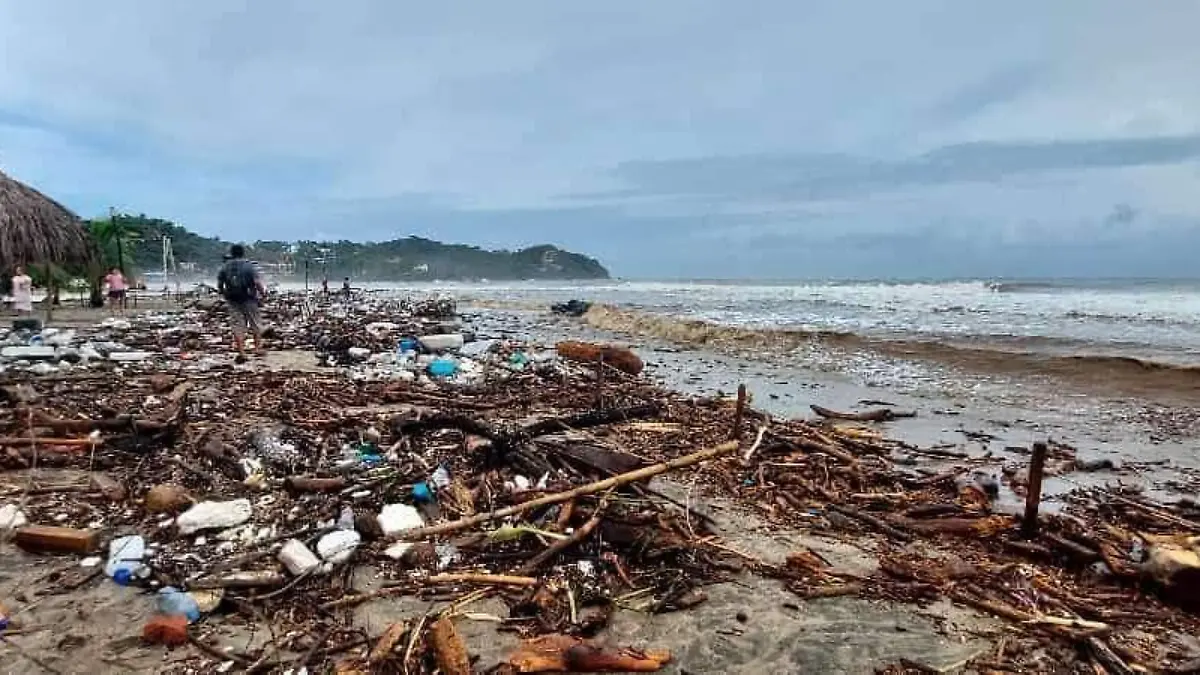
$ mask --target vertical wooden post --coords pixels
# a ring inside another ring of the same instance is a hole
[[[739,384],[737,392],[737,400],[736,404],[734,424],[731,438],[738,440],[741,436],[747,396],[747,390],[745,384]]]
[[[603,392],[605,376],[605,362],[604,355],[602,352],[597,361],[596,391],[595,398],[595,407],[598,409],[604,409],[604,394]]]
[[[1033,443],[1032,457],[1029,472],[1029,479],[1024,518],[1021,530],[1022,537],[1033,538],[1038,534],[1038,516],[1041,497],[1044,466],[1048,449],[1044,442]]]

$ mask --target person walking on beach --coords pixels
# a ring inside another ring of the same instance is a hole
[[[247,330],[253,334],[255,343],[255,355],[262,356],[265,352],[263,344],[261,319],[259,304],[267,291],[254,264],[244,259],[245,251],[242,245],[236,244],[231,247],[229,258],[218,274],[218,290],[227,302],[232,324],[234,346],[237,352],[237,362],[245,362],[245,338]]]
[[[329,292],[329,281],[327,277],[322,279],[322,295],[328,298]]]
[[[344,300],[348,302],[350,299],[352,290],[351,285],[350,277],[345,277],[342,289],[342,293],[344,297]]]
[[[105,285],[107,288],[107,293],[110,311],[115,312],[119,309],[123,312],[126,307],[126,301],[128,286],[127,280],[119,268],[114,266],[104,280]]]
[[[26,274],[23,266],[17,266],[12,281],[12,288],[13,306],[17,313],[21,315],[28,315],[32,313],[32,279]]]

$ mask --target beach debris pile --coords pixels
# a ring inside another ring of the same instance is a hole
[[[12,627],[40,592],[75,592],[95,584],[119,584],[145,599],[144,642],[177,647],[173,659],[192,667],[262,671],[306,668],[358,672],[653,672],[674,661],[663,644],[611,644],[603,631],[617,612],[668,613],[707,603],[706,587],[752,574],[773,579],[802,599],[857,597],[925,605],[942,598],[1009,622],[1001,647],[971,661],[978,670],[1043,672],[1050,665],[1094,663],[1107,672],[1179,669],[1198,657],[1178,635],[1197,634],[1198,522],[1195,509],[1156,504],[1131,489],[1080,489],[1028,518],[1007,508],[1005,495],[1039,494],[1042,475],[1075,471],[1076,457],[1066,445],[1030,448],[1033,461],[992,477],[979,458],[892,441],[869,426],[904,414],[820,410],[816,420],[779,420],[748,406],[748,397],[694,397],[664,390],[642,375],[642,359],[626,348],[578,342],[541,346],[479,336],[437,311],[362,297],[340,304],[284,295],[266,304],[275,346],[312,350],[312,367],[298,372],[232,365],[203,327],[218,308],[190,305],[169,324],[160,316],[96,329],[120,334],[122,344],[153,352],[137,370],[113,364],[89,373],[5,374],[1,423],[0,529],[29,556],[66,556],[71,562],[48,589],[25,588],[23,601],[0,597]],[[870,572],[842,570],[811,548],[799,547],[783,560],[767,561],[722,542],[720,525],[701,500],[724,499],[787,529],[854,543],[874,552],[879,564]],[[485,664],[486,645],[465,635],[478,622],[493,623],[516,643],[514,648]],[[228,623],[271,626],[268,643],[234,645],[221,631]],[[361,620],[369,606],[415,600],[383,626]],[[662,480],[692,484],[695,501],[672,498]],[[362,376],[386,368],[412,377]]]

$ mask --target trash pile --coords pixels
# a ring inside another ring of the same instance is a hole
[[[864,421],[895,417],[822,411],[818,421],[772,419],[739,399],[690,397],[663,389],[641,375],[643,361],[626,348],[575,342],[543,347],[506,340],[478,340],[440,309],[375,299],[318,304],[307,296],[281,296],[266,305],[275,344],[312,349],[327,371],[276,372],[220,367],[189,371],[218,342],[203,330],[220,308],[192,306],[166,321],[160,317],[97,329],[120,335],[121,344],[154,352],[141,369],[108,368],[84,379],[5,374],[0,528],[29,554],[74,556],[80,562],[67,586],[110,583],[147,594],[144,642],[195,649],[196,666],[226,670],[336,669],[338,673],[399,672],[471,673],[474,666],[456,623],[484,598],[504,602],[501,626],[524,641],[494,672],[654,672],[673,660],[670,651],[637,644],[615,649],[596,640],[617,610],[659,613],[686,610],[706,601],[705,586],[753,574],[777,579],[800,598],[862,597],[923,605],[943,598],[1013,622],[1011,636],[970,665],[980,670],[1045,671],[1052,665],[1096,663],[1109,672],[1185,668],[1197,655],[1172,636],[1200,632],[1195,615],[1200,525],[1195,508],[1155,505],[1133,491],[1076,491],[1057,512],[1024,519],[1007,511],[999,490],[1040,494],[1041,472],[976,477],[969,458],[941,456],[938,470],[912,459],[932,454],[864,429]],[[797,550],[781,564],[766,562],[723,543],[710,514],[665,495],[655,476],[694,481],[710,497],[732,499],[782,527],[869,544],[880,564],[870,575],[841,570],[810,549]],[[372,632],[354,622],[354,607],[398,595],[427,599],[430,609]],[[267,615],[279,626],[268,648],[242,652],[211,637],[222,621],[260,622]],[[1056,445],[1034,449],[1052,473],[1075,466],[1071,449]],[[370,568],[381,583],[372,591],[355,590],[355,568]],[[14,624],[23,607],[0,597]]]

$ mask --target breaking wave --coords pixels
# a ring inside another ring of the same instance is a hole
[[[1064,376],[1109,384],[1194,391],[1200,389],[1200,365],[1179,360],[1179,355],[1165,353],[1161,359],[1119,353],[1118,345],[1101,346],[1050,338],[996,338],[976,337],[964,340],[923,339],[901,336],[891,339],[848,332],[735,326],[608,305],[594,305],[584,316],[585,324],[608,332],[661,340],[685,347],[708,348],[751,356],[795,355],[814,348],[843,352],[873,352],[885,357],[933,362],[969,371],[1017,373]]]

